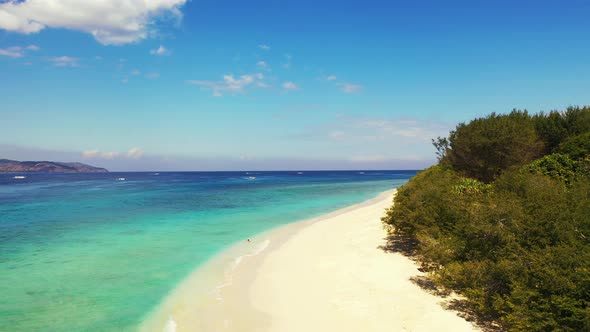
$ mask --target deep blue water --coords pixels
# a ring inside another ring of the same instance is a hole
[[[300,172],[171,172],[149,173],[90,173],[78,174],[10,173],[0,174],[0,295],[0,330],[15,331],[115,331],[134,330],[148,313],[189,273],[209,258],[230,245],[260,232],[288,223],[315,216],[368,199],[379,193],[405,183],[417,171],[305,171]]]

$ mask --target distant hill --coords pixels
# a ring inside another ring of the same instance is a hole
[[[38,172],[61,173],[97,172],[108,172],[108,170],[104,168],[100,168],[76,162],[71,163],[44,161],[17,161],[5,159],[0,159],[0,172]]]

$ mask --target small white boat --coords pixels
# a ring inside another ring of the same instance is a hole
[[[12,178],[17,179],[24,179],[27,177],[25,176],[15,176]]]
[[[119,181],[123,181],[127,180],[123,177],[119,177],[121,178],[118,178],[115,180]]]
[[[250,176],[246,178],[250,180],[254,180],[257,178],[254,176]]]
[[[160,175],[160,173],[155,173],[152,175],[156,176]]]
[[[302,172],[297,172],[297,174],[301,175],[302,174],[304,173]]]
[[[364,172],[360,172],[357,174],[361,174],[362,175],[366,173]]]

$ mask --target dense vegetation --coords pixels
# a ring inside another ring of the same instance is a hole
[[[513,331],[590,331],[590,107],[571,107],[563,112],[555,111],[530,115],[525,111],[514,111],[505,115],[494,114],[458,125],[448,138],[439,138],[433,142],[438,151],[439,164],[421,172],[398,190],[394,204],[383,221],[394,235],[407,237],[416,243],[418,258],[430,267],[429,274],[436,283],[464,295],[470,308],[481,315],[498,321],[505,329]]]

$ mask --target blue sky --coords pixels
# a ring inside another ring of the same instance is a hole
[[[436,162],[430,139],[448,133],[457,123],[493,112],[507,112],[516,107],[538,112],[590,103],[590,1],[575,1],[253,1],[140,0],[88,2],[71,0],[0,2],[0,158],[81,161],[115,170],[233,170],[266,169],[418,169]]]

